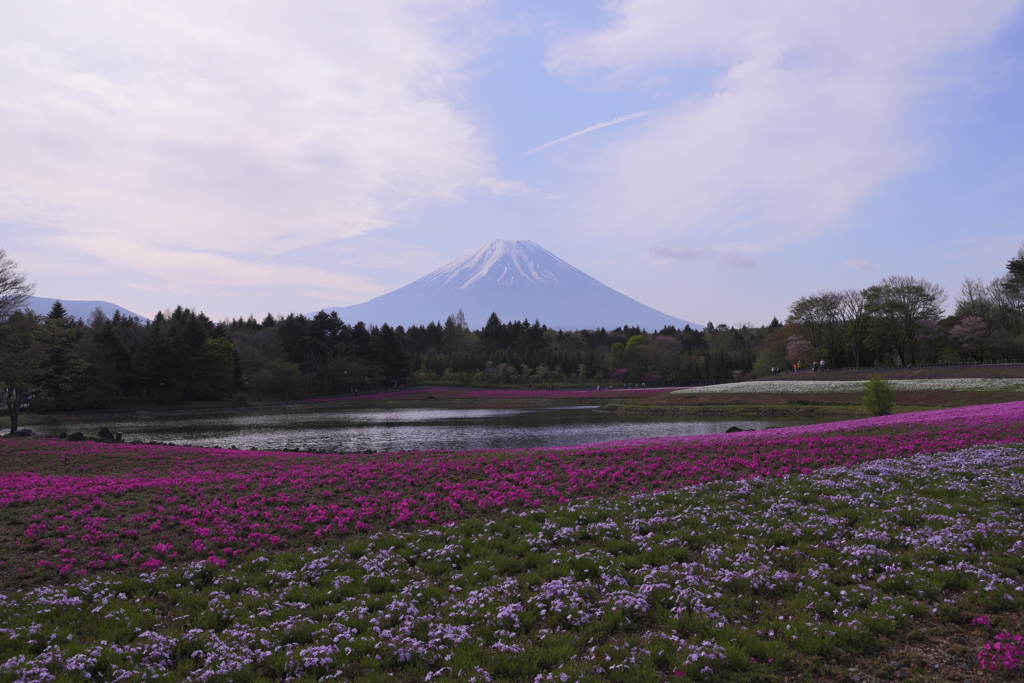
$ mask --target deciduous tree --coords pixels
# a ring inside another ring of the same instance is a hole
[[[0,324],[0,387],[3,391],[7,412],[10,419],[10,431],[12,435],[17,432],[21,405],[26,402],[38,379],[41,365],[46,355],[39,338],[41,327],[33,314],[15,311],[4,323]]]
[[[18,271],[18,264],[6,254],[6,250],[0,247],[0,323],[4,322],[16,311],[22,308],[33,293],[34,285],[28,282],[26,275]]]
[[[893,350],[901,363],[915,362],[920,330],[919,322],[926,319],[937,319],[943,316],[942,305],[946,298],[943,288],[926,280],[905,276],[890,276],[865,291],[866,307],[871,319],[871,333],[878,348]]]

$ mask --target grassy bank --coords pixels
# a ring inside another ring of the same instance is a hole
[[[602,409],[637,413],[695,415],[832,415],[850,417],[867,416],[861,404],[861,394],[848,392],[815,392],[810,384],[808,392],[770,393],[711,393],[679,394],[669,391],[631,401],[609,401]],[[981,390],[954,391],[950,390],[927,390],[923,391],[895,391],[895,412],[912,412],[923,410],[1003,403],[1022,400],[1022,393],[1014,390],[985,391]]]
[[[1024,365],[979,365],[928,368],[788,373],[775,378],[806,383],[806,390],[783,393],[741,393],[685,395],[673,394],[674,388],[624,389],[620,387],[597,390],[591,387],[565,386],[549,389],[485,387],[421,386],[364,394],[282,401],[270,400],[239,406],[230,401],[192,402],[173,404],[153,404],[140,399],[122,400],[103,410],[44,414],[22,413],[21,426],[80,421],[84,417],[129,418],[140,411],[188,416],[207,416],[221,414],[272,414],[278,411],[308,411],[421,407],[476,408],[580,406],[595,405],[607,410],[638,413],[691,415],[754,414],[769,415],[834,415],[838,417],[862,416],[859,393],[829,391],[824,388],[831,382],[862,382],[875,373],[894,380],[983,379],[999,380],[1024,379]],[[1023,399],[1024,393],[1003,388],[996,390],[970,389],[948,390],[900,390],[896,396],[897,412],[1016,401]],[[0,418],[0,432],[10,425],[6,416]],[[741,385],[712,385],[709,390],[720,390]],[[754,380],[753,385],[763,384],[773,378]]]

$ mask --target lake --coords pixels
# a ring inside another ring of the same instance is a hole
[[[454,409],[442,408],[360,408],[308,410],[241,411],[229,414],[180,416],[172,413],[142,413],[134,415],[71,421],[33,427],[42,436],[56,436],[63,432],[79,431],[95,434],[102,426],[124,433],[124,440],[160,441],[183,445],[232,447],[263,450],[304,449],[341,453],[375,451],[432,450],[559,446],[615,440],[715,433],[725,432],[730,426],[756,430],[833,421],[837,418],[749,418],[734,416],[676,416],[628,414],[596,411],[594,406],[575,407]]]

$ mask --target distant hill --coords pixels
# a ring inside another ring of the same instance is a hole
[[[113,317],[115,311],[120,311],[123,316],[136,317],[144,321],[148,319],[129,310],[106,301],[90,301],[59,299],[61,303],[69,315],[88,321],[94,310],[98,307],[108,318]],[[39,315],[47,315],[57,299],[33,296],[28,299],[26,306],[35,313]]]
[[[469,256],[457,260],[404,287],[361,304],[329,309],[351,323],[361,320],[369,324],[421,325],[442,321],[461,308],[471,329],[481,329],[492,312],[496,312],[503,322],[514,320],[538,320],[549,327],[563,330],[604,328],[609,329],[627,325],[655,331],[667,326],[704,328],[699,325],[658,311],[612,289],[529,240],[494,240]]]

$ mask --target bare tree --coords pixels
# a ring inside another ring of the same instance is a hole
[[[22,308],[34,291],[34,285],[27,282],[26,276],[18,270],[18,264],[6,254],[6,250],[0,247],[0,322],[6,321],[12,313]]]
[[[847,346],[850,356],[850,361],[854,367],[859,367],[868,332],[867,300],[863,291],[856,289],[848,289],[840,292],[840,316],[846,331]]]
[[[993,304],[988,288],[980,278],[976,279],[966,278],[960,287],[960,292],[955,301],[955,315],[961,319],[969,317],[987,318]]]

